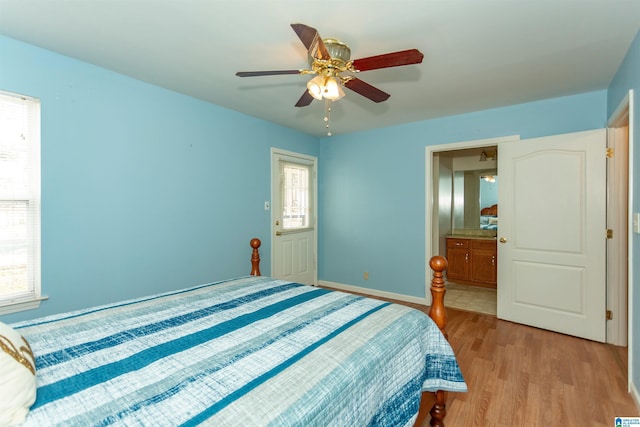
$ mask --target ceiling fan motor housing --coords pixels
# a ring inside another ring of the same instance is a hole
[[[332,59],[337,59],[342,61],[346,63],[350,58],[351,51],[349,47],[345,44],[336,39],[331,38],[327,38],[322,40],[323,41]]]
[[[311,66],[319,75],[336,76],[337,73],[345,71],[347,67],[347,63],[350,59],[351,51],[347,45],[334,38],[325,38],[323,42],[331,58],[330,60],[322,60],[309,55],[308,59]]]

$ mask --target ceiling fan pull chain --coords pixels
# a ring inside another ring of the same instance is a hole
[[[326,108],[324,120],[326,123],[327,132],[327,136],[331,136],[332,134],[330,128],[330,122],[331,108],[330,103],[333,101],[329,100],[331,99],[325,98],[325,110]]]

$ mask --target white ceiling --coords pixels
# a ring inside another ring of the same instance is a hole
[[[392,95],[386,102],[377,104],[351,91],[332,107],[331,127],[335,135],[607,88],[640,26],[640,0],[217,0],[0,0],[0,34],[4,35],[259,118],[317,136],[324,136],[324,103],[316,101],[304,108],[294,107],[311,77],[296,75],[236,78],[235,71],[294,69],[308,68],[307,52],[289,24],[302,23],[316,28],[322,37],[336,37],[350,46],[353,59],[417,47],[426,56],[421,64],[363,72],[357,77]]]

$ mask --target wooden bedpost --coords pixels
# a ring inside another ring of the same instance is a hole
[[[439,256],[433,256],[430,261],[429,264],[432,270],[434,271],[430,289],[432,298],[429,315],[437,325],[445,337],[448,338],[445,328],[447,323],[447,315],[444,303],[444,296],[446,291],[445,284],[443,277],[443,273],[448,264],[446,258]]]
[[[260,257],[258,249],[261,245],[261,241],[257,238],[253,238],[250,242],[250,245],[253,249],[252,253],[251,260],[252,267],[250,275],[257,276],[261,275],[259,266],[260,262]]]
[[[433,256],[429,263],[430,267],[434,271],[430,289],[432,298],[429,315],[437,325],[447,340],[448,336],[446,331],[447,315],[444,303],[444,297],[446,290],[443,273],[448,264],[446,258],[439,256]],[[430,413],[431,417],[430,424],[433,427],[444,427],[444,420],[446,413],[446,392],[440,390],[435,393],[435,401]]]

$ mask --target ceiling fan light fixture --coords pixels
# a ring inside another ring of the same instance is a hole
[[[335,77],[316,76],[307,83],[307,88],[310,95],[317,100],[328,99],[332,101],[337,101],[346,95],[340,84]]]
[[[316,76],[307,83],[307,88],[310,95],[314,98],[318,100],[322,100],[323,96],[324,88],[324,77],[320,76]]]
[[[338,81],[333,77],[328,77],[325,81],[323,96],[328,99],[332,101],[336,101],[340,99],[345,96],[345,94]]]

